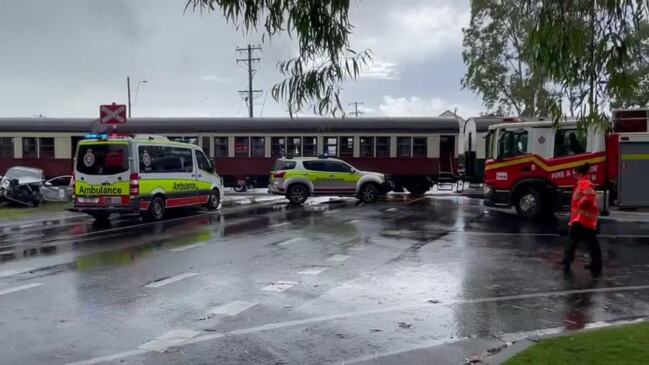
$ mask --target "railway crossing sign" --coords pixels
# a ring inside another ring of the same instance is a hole
[[[100,105],[100,124],[125,124],[127,119],[126,114],[126,105],[113,103],[108,105]]]

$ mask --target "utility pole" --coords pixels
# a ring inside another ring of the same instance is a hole
[[[128,117],[130,120],[131,116],[131,106],[132,108],[131,99],[131,92],[130,81],[130,77],[127,76],[127,84],[128,102]]]
[[[357,118],[365,113],[361,111],[358,110],[359,105],[364,105],[364,103],[360,102],[352,102],[354,103],[349,103],[349,106],[354,106],[354,111],[353,111],[349,113],[353,115]]]
[[[255,93],[261,93],[263,90],[257,90],[253,89],[253,77],[256,70],[254,67],[254,62],[259,62],[262,58],[253,57],[255,51],[261,51],[261,46],[257,45],[255,46],[248,44],[248,46],[244,48],[236,48],[236,51],[240,53],[247,53],[246,58],[237,58],[236,61],[238,63],[243,63],[247,65],[248,69],[248,89],[239,91],[240,94],[247,95],[244,97],[247,101],[250,119],[254,117],[254,110],[253,106],[254,96]]]

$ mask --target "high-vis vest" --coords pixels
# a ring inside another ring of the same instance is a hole
[[[595,230],[597,227],[597,221],[599,214],[599,209],[597,205],[596,193],[594,185],[587,176],[583,176],[575,186],[572,198],[570,224],[577,222],[586,228]]]

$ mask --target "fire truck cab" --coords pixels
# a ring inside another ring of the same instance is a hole
[[[560,123],[559,128],[554,127],[552,121],[518,119],[518,121],[497,124],[490,126],[487,136],[487,160],[485,164],[485,206],[514,207],[520,216],[534,218],[551,214],[570,200],[570,195],[575,182],[572,169],[587,162],[591,164],[591,178],[598,187],[605,188],[607,181],[605,132],[599,131],[585,131],[578,128],[576,120],[567,120]]]
[[[585,163],[592,165],[589,176],[600,192],[608,192],[610,199],[601,199],[601,206],[610,203],[621,208],[649,208],[649,200],[646,185],[649,181],[649,109],[645,108],[617,109],[612,111],[612,122],[607,131],[600,129],[585,130],[578,128],[576,120],[566,120],[555,126],[551,121],[519,119],[515,121],[491,125],[486,136],[487,154],[484,183],[485,206],[514,207],[520,216],[534,218],[551,214],[570,202],[571,193],[576,182],[573,172],[574,168]]]

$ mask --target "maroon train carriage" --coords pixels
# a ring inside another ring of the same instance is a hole
[[[437,182],[454,181],[457,174],[458,138],[461,126],[455,117],[367,117],[342,119],[322,118],[254,118],[133,118],[125,125],[118,126],[117,132],[133,134],[160,134],[173,139],[199,144],[214,161],[216,170],[224,179],[227,186],[247,185],[257,187],[267,187],[271,166],[276,158],[282,156],[317,156],[323,153],[345,160],[359,169],[380,172],[388,175],[398,188],[402,187],[415,194],[421,194]],[[76,144],[88,133],[107,133],[110,127],[98,123],[96,119],[22,118],[0,118],[0,172],[14,165],[41,167],[48,176],[70,174]]]

